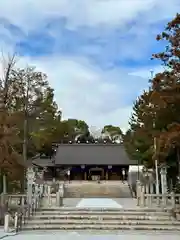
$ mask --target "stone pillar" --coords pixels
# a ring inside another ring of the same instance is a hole
[[[43,193],[46,198],[48,196],[48,192],[47,187],[48,187],[47,183],[44,183],[44,187],[43,185],[44,189],[43,191],[45,192]]]
[[[40,197],[42,197],[44,193],[44,188],[43,184],[40,184]]]
[[[161,187],[163,196],[162,199],[162,203],[164,207],[166,206],[167,202],[166,194],[167,192],[167,171],[166,167],[162,167],[160,172],[161,176]]]
[[[154,192],[154,187],[153,182],[150,182],[150,194],[153,194]]]
[[[167,192],[167,171],[166,167],[162,167],[160,172],[161,176],[161,184],[162,194],[166,194]]]
[[[8,233],[9,231],[9,226],[10,218],[10,214],[8,213],[6,213],[4,219],[4,232]]]
[[[137,206],[140,206],[140,202],[141,192],[141,185],[139,180],[137,180],[136,185],[136,194],[137,202]]]
[[[58,206],[63,206],[63,203],[64,191],[63,185],[60,185],[59,190],[59,194],[60,200],[59,204],[61,204]]]
[[[58,192],[57,190],[56,195],[56,206],[58,207],[62,207],[63,205],[64,190],[64,188],[62,184],[59,186]]]
[[[35,188],[35,197],[34,195],[35,200],[34,198],[35,203],[35,207],[38,208],[39,206],[39,190],[40,190],[38,185],[36,183]]]
[[[33,186],[32,188],[35,174],[32,168],[30,168],[29,170],[28,168],[27,175],[27,196],[28,204],[32,205],[30,204],[32,204]]]
[[[48,197],[48,204],[50,207],[52,203],[51,194],[51,186],[48,185],[47,191]]]
[[[145,193],[148,194],[149,194],[149,183],[148,180],[145,186]]]
[[[143,207],[145,206],[145,199],[144,192],[145,194],[145,189],[144,185],[141,185],[140,198],[140,206]]]
[[[60,203],[60,194],[58,190],[56,193],[56,206],[59,207]]]
[[[18,230],[18,226],[19,228],[18,223],[18,212],[15,213],[14,222],[14,228],[17,234]]]

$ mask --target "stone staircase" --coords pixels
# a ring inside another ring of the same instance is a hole
[[[44,208],[39,210],[33,217],[23,228],[23,230],[69,230],[73,231],[84,230],[105,230],[109,231],[118,230],[153,230],[176,231],[180,231],[180,221],[177,221],[172,215],[171,210],[151,209],[142,209],[138,208],[134,209],[100,209],[94,208],[90,209],[86,208],[76,208],[65,207],[61,208]]]
[[[65,197],[68,198],[97,198],[101,197],[108,198],[130,198],[131,196],[130,190],[128,184],[126,183],[123,184],[123,183],[119,181],[115,181],[110,183],[104,182],[99,183],[95,182],[75,183],[65,184]]]

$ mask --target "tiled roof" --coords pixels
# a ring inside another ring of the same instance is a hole
[[[32,159],[27,161],[28,165],[29,166],[33,165],[37,166],[35,165],[42,167],[46,167],[50,166],[48,167],[54,166],[54,160],[53,158],[49,159],[51,158],[42,158],[39,156],[37,156]]]
[[[129,159],[122,144],[80,144],[75,143],[77,144],[72,143],[74,144],[60,144],[58,147],[55,157],[55,165],[76,165],[74,164],[83,165],[91,165],[89,164],[96,165],[131,165],[136,164],[136,162]]]

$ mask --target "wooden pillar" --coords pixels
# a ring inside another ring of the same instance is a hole
[[[81,175],[83,179],[81,180],[86,180],[87,178],[86,172],[86,168],[85,165],[81,165]]]
[[[109,171],[107,169],[106,174],[106,180],[109,180]]]
[[[103,175],[105,175],[104,168],[102,168],[102,179],[103,181],[105,176]]]
[[[87,178],[87,172],[85,170],[84,175],[84,179],[86,182]]]

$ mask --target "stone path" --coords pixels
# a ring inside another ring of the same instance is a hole
[[[112,200],[118,203],[118,204],[122,206],[122,208],[140,208],[137,205],[137,200],[132,198],[114,198],[110,199]],[[65,198],[63,204],[64,202],[64,207],[76,207],[82,199],[83,198]],[[109,198],[100,198],[102,202],[107,201],[105,200]],[[93,198],[89,198],[89,202],[92,201]],[[155,204],[153,205],[151,206],[153,207],[157,207],[157,205]]]
[[[164,232],[166,233],[152,233],[144,232],[140,233],[135,232],[131,232],[127,231],[129,232],[118,232],[115,234],[111,233],[101,234],[94,232],[95,233],[73,232],[70,233],[66,232],[55,232],[51,233],[47,232],[47,233],[43,232],[35,233],[23,233],[19,235],[14,236],[5,238],[5,239],[10,240],[49,240],[49,239],[53,240],[57,240],[61,239],[66,240],[95,240],[93,239],[100,240],[110,240],[108,239],[115,240],[132,240],[132,238],[135,240],[170,240],[168,239],[175,240],[179,240],[179,234],[170,233]]]
[[[137,199],[129,198],[114,198],[116,199],[112,199],[115,201],[122,206],[122,207],[127,209],[128,208],[139,208],[137,205]]]
[[[63,203],[64,207],[75,207],[81,200],[81,198],[65,198],[64,200],[63,198]]]
[[[6,233],[4,232],[4,228],[2,227],[0,227],[0,239],[2,239],[6,238],[6,240],[9,236],[13,236],[16,234],[12,232],[13,233]]]
[[[115,198],[111,199],[105,198],[97,198],[100,199],[95,201],[92,199],[94,198],[89,198],[88,200],[88,204],[91,205],[92,201],[94,202],[93,204],[94,207],[96,203],[97,203],[99,206],[101,202],[103,206],[104,202],[106,202],[106,208],[109,201],[114,204],[114,206],[118,204],[119,205],[123,208],[138,208],[136,204],[137,203],[136,199],[128,198]],[[65,198],[64,201],[64,207],[74,207],[78,206],[78,204],[84,199],[80,198]],[[117,204],[113,203],[116,202]],[[98,201],[98,204],[97,202]],[[109,204],[108,205],[109,207]]]
[[[93,198],[91,199],[85,198],[81,200],[76,206],[77,207],[83,208],[83,207],[87,208],[91,207],[89,208],[98,208],[96,207],[101,208],[101,207],[104,208],[122,208],[122,206],[114,200],[112,199],[104,198],[106,199],[98,198]]]

